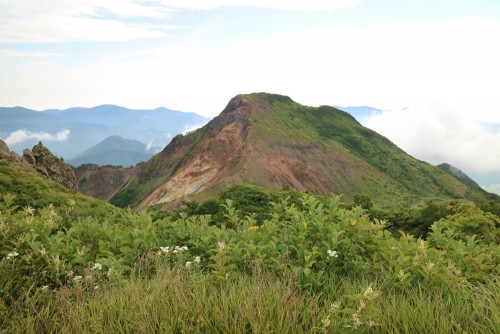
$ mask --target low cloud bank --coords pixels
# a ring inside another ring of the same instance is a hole
[[[492,193],[496,193],[496,194],[500,195],[500,184],[491,184],[489,185],[481,185],[482,188],[487,191]]]
[[[390,110],[374,115],[363,124],[385,136],[412,156],[436,165],[445,162],[452,164],[466,173],[472,173],[476,175],[498,173],[500,172],[500,131],[495,127],[486,125],[474,120],[470,114],[442,106],[417,106],[396,110]]]
[[[39,132],[34,132],[24,129],[20,129],[10,133],[4,140],[8,146],[13,145],[21,143],[27,140],[34,139],[41,141],[54,141],[59,142],[66,141],[70,134],[70,130],[66,129],[63,129],[58,132],[54,134],[51,134],[43,131]]]

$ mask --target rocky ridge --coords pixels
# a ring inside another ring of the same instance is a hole
[[[76,176],[71,167],[64,163],[64,161],[54,155],[40,142],[31,149],[33,150],[25,149],[22,157],[15,153],[10,151],[7,145],[4,141],[0,140],[0,159],[4,159],[8,160],[21,170],[28,173],[36,173],[53,180],[67,188],[74,190],[77,190]]]

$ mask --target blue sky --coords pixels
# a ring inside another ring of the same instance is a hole
[[[276,0],[57,0],[43,1],[21,0],[0,0],[0,106],[20,105],[37,110],[78,106],[90,107],[101,104],[115,104],[131,108],[148,108],[165,107],[214,117],[222,110],[229,99],[236,94],[263,91],[288,95],[298,102],[314,106],[323,104],[344,106],[367,105],[384,110],[364,123],[386,136],[415,157],[433,163],[448,162],[460,168],[484,185],[500,184],[500,93],[500,0],[310,0],[306,1]]]

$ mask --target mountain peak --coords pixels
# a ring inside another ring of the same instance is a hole
[[[227,105],[221,113],[221,114],[225,114],[233,112],[237,110],[237,109],[241,107],[245,107],[250,105],[249,101],[242,95],[237,95],[231,99]]]

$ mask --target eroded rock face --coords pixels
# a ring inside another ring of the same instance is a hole
[[[134,174],[134,169],[108,166],[100,166],[92,164],[83,164],[74,170],[78,181],[78,190],[83,193],[102,200],[109,201],[123,185],[127,183]]]

